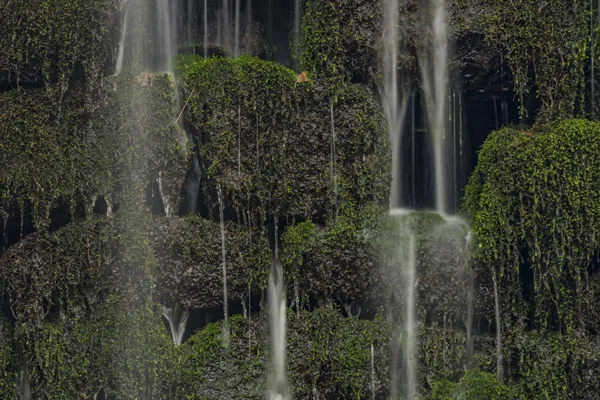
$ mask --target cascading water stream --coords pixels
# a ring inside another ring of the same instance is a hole
[[[331,132],[331,176],[333,189],[334,199],[334,205],[337,221],[338,209],[337,203],[338,191],[337,185],[336,166],[336,139],[335,128],[334,113],[333,104],[331,101],[330,106],[330,110]]]
[[[432,61],[427,54],[419,53],[419,63],[421,70],[426,107],[427,118],[432,137],[434,152],[435,182],[435,208],[437,213],[444,214],[449,212],[448,199],[447,177],[446,137],[445,133],[448,84],[448,51],[447,18],[444,0],[430,0],[431,15],[432,19],[431,23],[432,39]]]
[[[235,7],[235,29],[234,46],[234,50],[233,54],[235,58],[239,57],[240,53],[240,22],[241,4],[241,0],[236,0]]]
[[[285,354],[286,348],[286,308],[285,291],[282,265],[275,255],[269,277],[268,288],[269,314],[269,322],[271,337],[271,366],[268,392],[267,396],[268,400],[291,400],[291,395],[286,377],[286,358]]]

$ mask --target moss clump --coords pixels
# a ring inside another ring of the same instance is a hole
[[[301,54],[294,55],[300,60],[301,69],[312,73],[323,78],[339,76],[346,80],[356,82],[369,82],[378,71],[378,51],[381,45],[381,34],[384,30],[381,23],[383,12],[381,2],[376,2],[364,0],[347,0],[332,2],[317,0],[307,0],[304,5],[304,12],[302,18],[302,33]]]
[[[58,88],[62,94],[66,90],[77,63],[82,66],[86,81],[90,83],[97,82],[104,70],[106,64],[113,51],[113,45],[110,28],[119,8],[119,2],[115,0],[103,0],[91,2],[84,0],[14,0],[4,3],[0,12],[0,81],[23,82],[42,82],[49,87]]]
[[[297,83],[293,72],[279,65],[248,57],[242,57],[234,60],[219,58],[204,59],[188,57],[180,58],[177,70],[183,88],[181,98],[189,99],[185,117],[187,128],[195,140],[206,177],[203,181],[203,189],[211,204],[215,204],[217,188],[221,187],[229,204],[240,217],[250,210],[250,216],[273,214],[283,216],[319,217],[333,218],[344,203],[357,209],[370,202],[386,203],[389,180],[389,146],[382,113],[378,105],[367,91],[355,85],[341,84],[334,92],[330,92],[318,82]],[[332,132],[331,116],[332,109],[335,136]]]
[[[335,222],[322,227],[309,222],[288,226],[282,237],[283,252],[282,259],[290,284],[291,291],[294,295],[298,308],[315,301],[324,306],[332,300],[343,307],[348,315],[360,315],[362,311],[372,311],[379,298],[378,291],[380,282],[376,269],[376,258],[370,240],[375,228],[374,219],[371,215],[371,221],[341,217]]]

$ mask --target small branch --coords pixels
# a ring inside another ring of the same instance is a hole
[[[192,95],[194,94],[194,90],[196,89],[192,89],[192,90],[182,109],[177,118],[175,122],[177,124],[182,115],[190,100]]]

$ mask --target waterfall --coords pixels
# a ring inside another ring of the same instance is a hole
[[[115,68],[115,74],[119,74],[125,66],[140,64],[144,70],[153,72],[155,71],[170,72],[172,68],[172,62],[178,50],[176,19],[178,9],[176,0],[131,0],[123,7],[120,38]],[[150,17],[151,12],[156,14],[154,20]]]
[[[171,71],[172,65],[172,60],[177,50],[177,42],[175,32],[175,14],[177,10],[177,2],[173,0],[155,0],[155,4],[157,13],[157,26],[158,30],[157,35],[157,48],[156,46],[157,56],[155,70],[162,71]]]
[[[181,310],[176,304],[173,308],[169,308],[164,306],[162,307],[163,315],[168,321],[173,341],[175,345],[182,345],[183,339],[189,316],[189,310]]]
[[[432,134],[434,153],[435,181],[435,207],[438,214],[449,212],[448,202],[446,146],[445,119],[447,105],[448,55],[447,18],[444,0],[430,0],[431,11],[432,49],[432,60],[422,52],[418,55],[423,81],[423,87],[426,103],[426,112],[430,130]]]
[[[268,284],[269,322],[271,337],[271,367],[268,392],[267,396],[268,400],[290,400],[291,396],[286,377],[285,353],[286,345],[286,303],[284,290],[283,269],[281,264],[277,257],[274,257]]]
[[[405,360],[406,382],[406,399],[415,399],[417,394],[416,371],[417,340],[416,339],[416,320],[415,315],[416,311],[415,298],[416,275],[415,242],[415,233],[409,232],[409,241],[408,258],[405,271],[406,308],[405,310],[406,314],[405,321],[406,342],[404,352]]]

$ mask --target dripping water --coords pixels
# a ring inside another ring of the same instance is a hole
[[[158,193],[161,199],[164,209],[165,215],[170,218],[171,214],[172,208],[170,204],[169,199],[167,198],[163,189],[162,181],[161,177],[158,177],[157,181],[158,189]]]
[[[336,218],[336,222],[337,220],[338,211],[337,202],[338,192],[336,170],[336,138],[335,129],[334,114],[333,103],[334,102],[330,101],[331,130],[331,173],[332,181],[334,196],[334,203]]]

